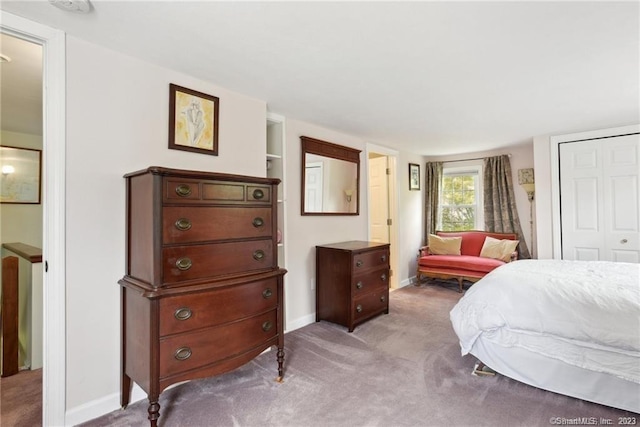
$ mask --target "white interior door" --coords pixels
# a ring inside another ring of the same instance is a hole
[[[390,239],[389,226],[387,222],[389,218],[389,213],[387,169],[387,156],[382,156],[369,159],[369,168],[370,210],[370,232],[371,240],[375,242],[386,243],[390,243]]]
[[[638,181],[640,170],[640,136],[636,134],[608,138],[571,142],[560,144],[560,172],[562,247],[562,258],[572,260],[604,260],[624,262],[640,262],[640,187]]]

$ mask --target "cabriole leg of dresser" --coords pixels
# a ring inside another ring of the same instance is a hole
[[[278,376],[276,380],[278,382],[283,382],[283,375],[284,355],[284,348],[279,346],[277,352],[278,372]]]
[[[148,398],[150,403],[148,409],[148,418],[150,422],[150,427],[157,427],[157,422],[160,416],[160,405],[158,401],[160,396],[149,396]]]

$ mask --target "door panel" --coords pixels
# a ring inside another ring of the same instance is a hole
[[[371,240],[375,242],[384,243],[390,243],[389,232],[389,227],[386,220],[389,218],[388,205],[388,186],[386,170],[387,170],[387,157],[378,157],[369,159],[369,184],[370,192]]]
[[[624,136],[566,143],[560,145],[560,179],[561,201],[562,253],[564,259],[593,260],[606,260],[624,262],[640,262],[640,186],[638,181],[640,172],[640,135],[628,135]]]

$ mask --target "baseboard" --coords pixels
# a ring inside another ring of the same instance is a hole
[[[65,426],[75,426],[80,424],[102,416],[115,410],[120,409],[120,392],[116,392],[102,398],[97,399],[68,410],[65,415]],[[147,398],[146,394],[139,386],[134,383],[131,395],[130,404]],[[147,412],[145,411],[141,415],[143,422],[147,417]]]
[[[286,329],[285,333],[295,330],[313,323],[315,322],[315,313],[314,313],[299,318],[295,320],[287,322]]]
[[[413,277],[410,277],[401,281],[400,284],[400,288],[407,286],[414,285],[416,282],[417,284],[417,277],[415,276],[411,276]]]

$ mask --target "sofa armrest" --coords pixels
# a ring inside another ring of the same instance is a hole
[[[426,246],[425,246],[418,248],[418,258],[424,257],[425,256],[430,255],[428,249],[430,247]]]

